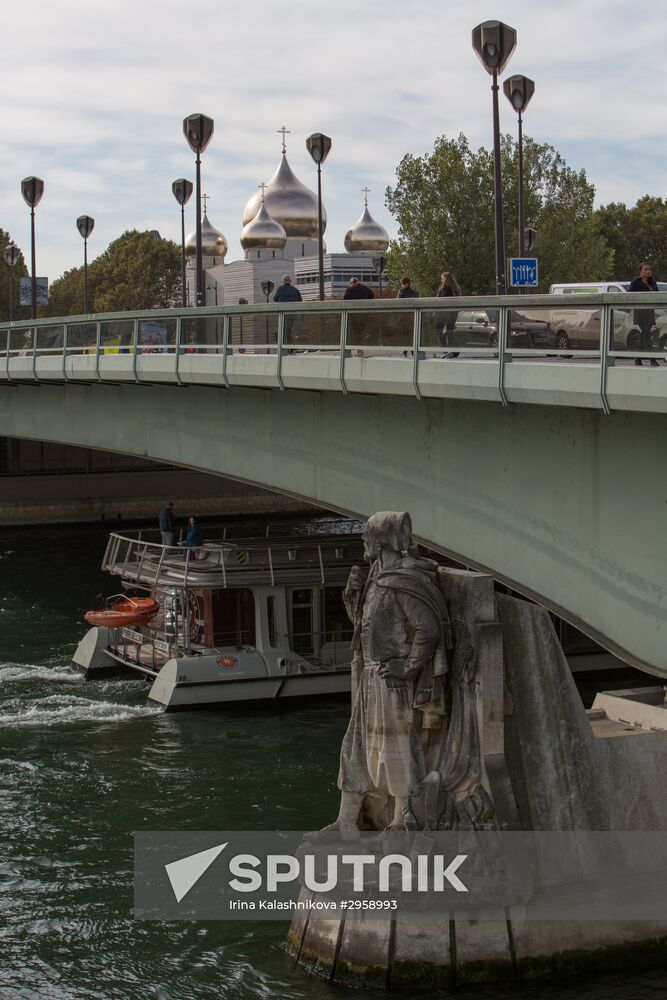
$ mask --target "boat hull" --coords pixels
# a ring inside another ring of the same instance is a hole
[[[197,707],[210,707],[236,704],[244,702],[264,702],[281,703],[300,698],[312,698],[350,695],[351,675],[349,668],[326,669],[278,675],[224,677],[215,679],[179,680],[182,675],[178,660],[170,660],[161,670],[150,689],[148,696],[150,702],[161,705],[167,711]]]

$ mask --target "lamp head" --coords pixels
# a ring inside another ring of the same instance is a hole
[[[322,164],[326,159],[332,146],[332,142],[331,138],[321,133],[314,133],[307,138],[306,143],[307,149],[313,160],[316,164]]]
[[[214,129],[214,120],[205,115],[201,114],[192,114],[184,119],[183,124],[183,131],[187,141],[193,151],[197,153],[202,153],[207,147],[212,137]]]
[[[36,207],[43,195],[44,189],[44,181],[37,177],[32,176],[23,179],[21,183],[21,191],[24,199],[28,205],[32,208]]]
[[[472,46],[486,70],[489,74],[500,73],[509,60],[516,46],[517,31],[500,21],[485,21],[472,30]]]
[[[172,183],[172,191],[178,203],[182,208],[188,202],[193,190],[193,183],[184,178],[179,178]]]
[[[513,76],[506,79],[503,84],[503,90],[507,98],[518,113],[522,113],[528,105],[534,93],[535,89],[534,81],[524,76]]]
[[[5,260],[9,267],[13,267],[19,259],[21,252],[18,247],[10,243],[5,247],[3,252]]]
[[[85,239],[87,239],[93,231],[95,220],[89,216],[83,215],[76,219],[77,228],[81,236]]]

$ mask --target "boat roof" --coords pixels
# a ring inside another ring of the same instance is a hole
[[[240,538],[234,541],[228,538],[211,539],[196,547],[166,546],[160,541],[160,532],[139,531],[110,534],[101,569],[121,578],[125,584],[148,588],[173,587],[181,589],[225,589],[242,587],[311,584],[343,586],[352,566],[363,560],[363,544],[360,532],[343,534],[324,534],[311,537]]]

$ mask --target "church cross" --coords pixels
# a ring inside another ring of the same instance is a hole
[[[285,138],[286,134],[291,134],[291,130],[287,130],[285,126],[280,129],[276,130],[278,134],[282,133],[282,152],[286,154],[286,145]]]
[[[265,194],[265,190],[267,186],[264,182],[263,182],[258,185],[258,186],[261,190],[261,196],[262,202],[264,202]]]
[[[202,196],[202,200],[204,205],[203,210],[205,215],[206,214],[207,208],[207,201],[210,200],[210,196],[208,196],[205,192]]]
[[[368,207],[368,193],[370,193],[371,188],[370,190],[367,186],[361,189],[364,194],[364,201],[365,207]]]

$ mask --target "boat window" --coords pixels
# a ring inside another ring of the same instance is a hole
[[[292,628],[291,645],[294,652],[305,657],[314,655],[313,630],[313,592],[311,588],[300,588],[292,590],[291,601],[291,624]]]
[[[353,629],[345,608],[342,595],[344,591],[339,587],[325,587],[322,595],[323,611],[323,623],[324,643],[331,643],[343,642],[348,644],[351,640]]]
[[[253,592],[248,588],[233,588],[214,592],[212,604],[213,624],[213,641],[216,646],[227,645],[243,646],[244,645],[255,646],[256,642],[255,623],[255,604]]]
[[[275,647],[278,645],[277,640],[275,607],[275,597],[270,595],[267,599],[267,627],[270,647]]]

